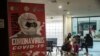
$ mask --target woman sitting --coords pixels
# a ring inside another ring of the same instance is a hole
[[[71,38],[70,37],[70,41],[68,46],[66,47],[71,47],[69,49],[71,50],[68,52],[67,51],[67,56],[78,56],[79,48],[79,46],[75,37]]]

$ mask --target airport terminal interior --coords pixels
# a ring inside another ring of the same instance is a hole
[[[66,53],[61,54],[61,48],[64,43],[66,36],[67,38],[68,33],[70,33],[73,35],[71,36],[80,35],[80,38],[84,38],[86,34],[91,34],[91,36],[93,40],[93,46],[92,48],[88,48],[88,52],[90,53],[86,54],[85,54],[86,52],[84,47],[83,50],[79,50],[78,56],[100,56],[100,47],[99,49],[100,45],[100,0],[8,0],[8,2],[15,2],[30,3],[40,4],[44,4],[45,8],[45,25],[46,35],[46,39],[47,41],[51,41],[53,42],[53,46],[52,51],[48,52],[50,51],[47,51],[47,56],[68,56],[64,54]],[[79,49],[81,49],[80,47]]]

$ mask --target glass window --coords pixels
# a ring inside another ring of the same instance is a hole
[[[90,24],[91,28],[91,33],[93,38],[100,38],[100,17],[90,17],[90,21],[91,25]]]
[[[94,40],[100,40],[100,17],[84,17],[82,18],[73,18],[72,21],[72,33],[75,34],[81,34],[81,36],[84,36],[88,33],[92,35],[90,36],[92,36]]]
[[[46,22],[46,38],[57,38],[57,46],[62,46],[63,42],[63,19],[60,18],[60,19],[60,20],[58,20],[58,19],[59,19],[58,17],[57,22],[56,20],[53,21],[48,20],[51,22]],[[52,20],[54,19],[50,19]]]
[[[84,36],[88,33],[89,33],[89,18],[78,18],[78,34],[81,34],[79,35]]]
[[[77,29],[77,18],[72,18],[72,23],[73,21],[72,26],[72,34],[74,35],[78,34]]]

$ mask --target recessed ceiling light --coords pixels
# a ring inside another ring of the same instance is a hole
[[[70,11],[67,11],[67,14],[70,14]]]
[[[62,5],[59,5],[58,8],[61,9],[62,7]]]

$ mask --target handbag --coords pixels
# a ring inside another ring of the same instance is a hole
[[[68,42],[67,44],[63,44],[61,48],[61,50],[69,52],[70,51],[69,44]]]

